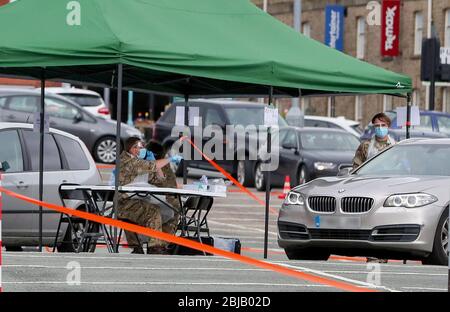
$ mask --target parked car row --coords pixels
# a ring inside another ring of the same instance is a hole
[[[64,131],[79,137],[85,144],[94,157],[96,161],[106,163],[114,163],[116,156],[116,122],[105,118],[96,116],[68,98],[50,93],[46,93],[45,105],[45,109],[50,119],[50,127]],[[40,92],[36,90],[6,89],[0,89],[0,121],[5,122],[34,123],[34,113],[39,112],[40,102]],[[134,128],[122,123],[121,134],[121,140],[122,144],[130,137],[138,137],[143,138],[142,133]]]

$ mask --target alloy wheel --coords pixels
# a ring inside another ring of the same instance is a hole
[[[113,163],[116,159],[116,143],[114,140],[110,139],[106,139],[106,140],[101,141],[97,148],[97,153],[99,160],[103,162],[104,163]]]

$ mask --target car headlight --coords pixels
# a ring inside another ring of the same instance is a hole
[[[290,205],[298,205],[302,206],[305,205],[305,200],[303,196],[299,193],[291,191],[292,192],[289,192],[285,200],[285,204]]]
[[[335,168],[336,166],[336,164],[329,162],[315,162],[314,165],[315,169],[321,171],[326,170],[330,170]]]
[[[435,202],[439,199],[432,195],[424,193],[413,193],[411,194],[399,194],[393,195],[387,198],[384,204],[385,207],[399,207],[412,208],[424,206]]]

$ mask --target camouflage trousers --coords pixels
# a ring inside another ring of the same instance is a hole
[[[127,199],[119,202],[119,209],[118,218],[125,221],[129,221],[135,224],[145,227],[153,229],[157,231],[163,231],[163,227],[161,219],[160,210],[159,206],[154,204],[149,203],[141,199]],[[125,231],[126,238],[129,246],[134,247],[138,246],[139,242],[137,238],[137,233]],[[148,246],[166,246],[167,242],[154,238],[148,238]]]
[[[124,220],[128,220],[133,223],[159,231],[173,235],[176,235],[178,225],[180,217],[176,212],[173,218],[162,224],[159,204],[152,204],[140,199],[127,199],[119,202],[119,211],[118,218]],[[129,246],[135,246],[139,245],[136,234],[132,232],[125,231],[126,238]],[[148,238],[148,246],[165,246],[169,243],[153,238]],[[179,212],[179,204],[176,198],[166,198],[170,204]]]

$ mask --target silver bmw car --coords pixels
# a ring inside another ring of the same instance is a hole
[[[425,264],[448,265],[448,215],[450,199],[450,139],[410,139],[393,146],[367,161],[351,173],[344,176],[320,178],[292,189],[282,205],[278,220],[278,242],[280,247],[284,248],[289,259],[303,259],[326,260],[330,254],[376,257],[394,259],[409,259],[420,260]]]

